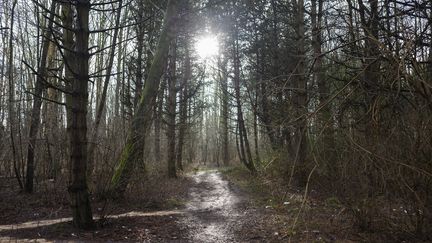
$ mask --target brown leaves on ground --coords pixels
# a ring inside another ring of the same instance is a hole
[[[18,192],[13,178],[7,179],[1,177],[0,204],[0,242],[7,241],[16,241],[37,240],[41,242],[58,240],[103,242],[110,241],[149,241],[156,242],[161,241],[184,240],[184,232],[177,223],[182,214],[178,214],[176,210],[181,208],[187,194],[188,185],[190,181],[186,178],[182,178],[174,182],[162,177],[144,181],[147,183],[136,183],[131,186],[129,194],[121,201],[110,201],[102,200],[92,197],[93,214],[97,224],[96,230],[90,231],[79,231],[72,226],[70,217],[71,216],[65,182],[46,181],[49,186],[39,187],[35,193],[30,195]]]

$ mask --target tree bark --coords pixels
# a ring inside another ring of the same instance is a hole
[[[52,179],[56,179],[60,169],[61,159],[57,156],[60,156],[59,151],[59,147],[55,145],[57,145],[62,134],[60,129],[61,125],[60,119],[61,115],[60,109],[57,103],[61,102],[61,94],[58,89],[56,89],[53,87],[46,87],[46,94],[48,99],[55,102],[45,102],[45,112],[44,117],[42,122],[45,126],[44,132],[44,136],[46,140],[47,152],[49,166],[48,167],[48,176]],[[47,60],[47,70],[53,67],[57,64],[60,66],[61,61],[56,60],[57,51],[57,47],[54,42],[50,42],[49,44]],[[60,68],[51,71],[50,75],[47,74],[48,81],[55,86],[60,83],[58,77],[61,72],[62,74],[62,68],[58,67]],[[59,9],[57,6],[55,9]],[[58,6],[60,4],[55,4]]]
[[[17,166],[17,148],[15,142],[16,130],[15,126],[16,122],[15,101],[15,94],[14,75],[13,54],[14,50],[13,41],[13,33],[14,25],[15,9],[17,4],[17,0],[14,0],[12,4],[10,26],[10,33],[8,47],[9,45],[8,68],[9,95],[9,112],[8,116],[9,118],[10,132],[13,164],[15,176],[18,182],[20,189],[23,189],[23,185],[18,167]]]
[[[170,48],[171,52],[169,65],[168,70],[168,97],[166,110],[167,112],[167,133],[168,145],[167,152],[168,178],[177,178],[176,167],[175,149],[176,141],[176,98],[177,94],[176,85],[176,61],[177,45],[176,40],[173,40]]]
[[[160,150],[161,146],[161,127],[163,108],[164,99],[165,87],[165,81],[163,76],[162,79],[158,93],[157,98],[157,102],[154,108],[154,131],[155,129],[154,147],[155,161],[160,163],[162,159]]]
[[[255,88],[255,95],[254,93],[255,99],[255,103],[251,105],[253,105],[254,106],[252,116],[253,114],[253,125],[254,141],[255,159],[258,163],[259,162],[261,161],[260,157],[259,148],[259,143],[258,124],[258,119],[257,108],[258,96],[256,92],[257,91]]]
[[[183,151],[185,135],[187,127],[187,121],[188,97],[188,83],[191,78],[191,65],[189,45],[188,40],[186,40],[185,60],[184,73],[183,81],[181,85],[182,87],[182,91],[180,101],[180,106],[179,129],[178,141],[177,152],[177,166],[180,170],[184,171],[183,160]]]
[[[221,88],[221,112],[220,119],[222,147],[222,154],[223,164],[228,167],[229,163],[229,125],[229,99],[228,86],[227,63],[228,59],[224,59],[223,61],[219,60],[219,77]]]
[[[69,138],[70,154],[70,161],[72,168],[71,181],[68,188],[73,216],[73,223],[75,227],[83,229],[89,229],[94,227],[87,185],[87,174],[86,174],[88,158],[87,137],[87,120],[88,98],[89,66],[89,53],[88,49],[89,31],[89,20],[90,0],[79,0],[74,4],[76,8],[76,16],[75,43],[73,43],[73,36],[71,32],[73,19],[73,13],[70,3],[63,3],[64,33],[65,47],[70,50],[75,46],[72,52],[65,49],[65,60],[67,72],[67,80],[69,83],[70,93],[67,99],[68,127],[67,129]]]
[[[307,152],[307,101],[307,81],[305,71],[306,71],[305,30],[304,5],[304,0],[298,0],[296,4],[296,21],[297,53],[297,65],[295,83],[296,91],[293,98],[293,102],[296,110],[295,115],[295,137],[294,162],[292,172],[297,168],[295,168],[300,162],[299,175],[299,181],[301,184],[306,183],[307,178],[307,174],[305,167]]]
[[[240,80],[240,63],[239,50],[238,31],[239,30],[235,29],[235,36],[233,48],[234,75],[234,84],[235,94],[237,109],[237,121],[238,125],[240,153],[239,156],[242,162],[252,173],[256,173],[256,169],[253,160],[249,142],[247,132],[245,125],[242,107],[241,101]]]
[[[137,1],[138,3],[138,8],[136,12],[137,16],[137,20],[136,20],[138,24],[136,25],[137,41],[137,47],[136,52],[137,50],[136,69],[135,82],[136,86],[134,103],[134,107],[137,107],[137,105],[140,100],[141,94],[142,94],[143,84],[143,66],[142,62],[143,62],[144,40],[145,29],[144,28],[143,18],[144,10],[143,1]]]

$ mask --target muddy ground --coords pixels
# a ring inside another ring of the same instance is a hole
[[[129,204],[130,212],[126,207],[118,205],[112,205],[111,213],[102,220],[98,220],[98,228],[94,231],[78,231],[72,227],[66,198],[56,198],[59,202],[48,202],[48,200],[36,200],[31,203],[33,196],[22,194],[17,196],[19,202],[13,202],[15,196],[2,194],[9,197],[11,201],[2,201],[1,205],[0,236],[0,242],[20,242],[24,241],[39,242],[66,241],[102,242],[111,241],[178,242],[230,242],[271,241],[279,241],[270,231],[243,234],[242,228],[249,219],[249,198],[245,193],[224,178],[221,172],[214,170],[196,172],[187,176],[188,180],[182,182],[187,184],[182,187],[188,187],[187,192],[183,198],[184,204],[175,208],[168,208],[161,210],[135,207]],[[99,217],[98,212],[104,205],[96,203],[93,212]],[[43,195],[36,194],[35,197]],[[43,206],[48,203],[48,207]]]
[[[192,177],[194,181],[193,186],[190,190],[189,195],[189,200],[186,206],[185,215],[181,218],[179,223],[185,227],[187,234],[187,239],[192,242],[249,242],[254,241],[258,242],[267,241],[277,242],[283,239],[274,234],[271,228],[264,228],[255,232],[244,227],[248,224],[252,224],[256,223],[256,219],[263,216],[264,211],[259,211],[251,207],[249,196],[235,185],[227,180],[220,171],[213,170],[195,173]]]
[[[78,231],[72,227],[66,194],[61,190],[51,194],[46,191],[37,193],[33,195],[19,194],[3,187],[0,193],[0,242],[53,242],[62,241],[95,242],[268,242],[392,242],[385,238],[376,238],[380,234],[365,235],[356,231],[343,208],[336,205],[331,206],[312,198],[303,201],[303,193],[293,191],[284,193],[282,201],[275,201],[276,197],[269,194],[267,189],[255,191],[249,190],[241,183],[245,183],[255,190],[258,186],[252,184],[254,179],[248,174],[235,175],[217,170],[204,170],[189,174],[181,179],[172,181],[156,180],[157,184],[138,187],[150,189],[132,193],[136,196],[119,202],[93,201],[93,211],[98,223],[97,229],[90,231]]]

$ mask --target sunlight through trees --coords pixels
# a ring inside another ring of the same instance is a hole
[[[255,220],[263,223],[264,231],[254,228],[258,241],[318,241],[319,237],[325,241],[408,242],[430,242],[432,233],[432,56],[432,0],[254,0],[131,0],[2,0],[0,6],[0,200],[0,220],[0,224],[10,225],[34,221],[33,217],[51,221],[54,214],[65,218],[72,213],[72,227],[89,230],[115,226],[102,221],[111,209],[124,212],[134,205],[140,209],[187,210],[188,217],[197,216],[184,206],[195,199],[186,196],[201,195],[205,202],[221,184],[225,195],[241,197],[235,186],[251,189],[248,195],[267,197],[257,208],[272,209],[283,222],[277,232],[266,214],[257,213]],[[244,231],[249,222],[241,222],[238,236],[224,229],[220,230],[238,241],[250,241]],[[320,235],[309,233],[316,213]],[[166,220],[159,223],[177,227],[177,222]],[[209,209],[211,218],[222,216],[213,209]],[[226,205],[239,215],[235,205]],[[238,216],[224,215],[232,222]],[[245,215],[252,215],[250,208],[245,208]],[[137,234],[135,241],[146,241]],[[2,229],[0,240],[8,234]],[[197,173],[201,170],[212,170],[208,173]],[[333,228],[349,229],[339,232]],[[215,222],[218,227],[228,227]]]

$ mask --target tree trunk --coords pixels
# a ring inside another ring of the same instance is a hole
[[[363,30],[366,36],[365,42],[364,68],[363,85],[365,92],[365,103],[369,112],[366,127],[365,137],[367,141],[370,141],[370,145],[373,146],[373,138],[377,136],[376,126],[373,125],[376,118],[374,110],[375,100],[376,99],[380,80],[380,68],[381,70],[379,39],[379,17],[378,0],[368,0],[370,8],[369,9],[364,5],[363,0],[358,0],[360,16]],[[369,18],[365,17],[369,14]]]
[[[191,78],[191,65],[189,45],[188,40],[186,40],[186,48],[184,74],[182,85],[182,92],[180,100],[180,108],[179,127],[179,131],[177,151],[177,165],[180,170],[184,171],[183,160],[183,154],[184,140],[187,127],[187,121],[188,97],[188,83]]]
[[[299,170],[299,182],[302,184],[306,182],[307,178],[307,173],[305,167],[307,152],[307,111],[307,81],[305,71],[306,71],[305,30],[304,7],[304,0],[298,0],[296,4],[296,23],[297,45],[297,64],[295,84],[296,91],[293,98],[293,102],[296,110],[295,119],[295,134],[294,165],[292,169],[292,173],[294,171],[297,164],[301,163]]]
[[[227,63],[228,59],[225,59],[222,61],[219,60],[219,78],[221,86],[221,112],[220,119],[222,147],[222,152],[223,164],[228,167],[229,163],[229,125],[229,103],[228,82],[228,78]]]
[[[273,123],[272,115],[270,112],[269,102],[268,97],[270,92],[267,91],[266,83],[263,81],[262,74],[265,73],[265,68],[266,62],[265,64],[264,50],[260,54],[257,50],[257,69],[258,67],[261,74],[261,78],[259,80],[260,84],[257,87],[257,92],[259,92],[260,100],[259,98],[260,106],[260,112],[259,114],[261,122],[264,127],[268,137],[269,137],[271,147],[275,151],[281,148],[280,140],[276,137],[276,130]],[[263,43],[258,50],[266,48]]]
[[[237,122],[238,124],[240,153],[239,155],[242,162],[252,173],[256,173],[256,169],[253,160],[248,139],[247,132],[245,125],[241,102],[240,79],[240,67],[238,35],[236,28],[235,32],[235,36],[233,48],[234,76],[233,81],[234,79],[234,84],[235,94],[237,109]]]
[[[326,78],[325,71],[323,67],[322,44],[322,18],[323,0],[312,0],[311,20],[312,24],[312,44],[314,55],[314,75],[318,86],[319,96],[319,101],[321,108],[318,118],[318,123],[319,133],[323,135],[322,142],[322,146],[324,147],[324,151],[323,155],[328,163],[333,163],[333,153],[335,145],[333,135],[333,129],[332,108],[330,100],[329,102],[330,90]]]
[[[43,81],[44,83],[47,78],[47,60],[50,43],[51,34],[51,30],[53,25],[53,20],[55,12],[56,4],[54,0],[51,4],[47,29],[45,31],[45,37],[42,42],[42,53],[40,58],[34,93],[33,102],[33,106],[31,116],[31,121],[29,133],[29,142],[27,150],[27,167],[26,174],[25,191],[28,193],[33,193],[34,166],[34,155],[36,144],[36,139],[39,128],[40,122],[40,114],[42,102],[42,95],[44,87]]]
[[[161,124],[162,120],[163,106],[165,87],[165,81],[163,76],[157,98],[157,103],[154,108],[154,129],[155,131],[154,146],[155,162],[160,163],[162,159],[161,158],[161,154],[160,150],[161,146]]]
[[[154,106],[156,96],[158,92],[161,77],[165,69],[168,57],[169,47],[176,34],[175,25],[177,18],[177,6],[179,1],[169,0],[166,13],[164,25],[159,41],[154,59],[140,100],[133,118],[131,127],[128,136],[127,141],[112,179],[113,192],[117,194],[117,196],[122,196],[129,182],[130,177],[135,165],[143,159],[143,149],[145,136],[151,121],[151,113]]]
[[[17,132],[15,127],[16,125],[15,98],[14,72],[13,57],[14,46],[13,45],[13,38],[14,20],[15,8],[17,4],[17,0],[14,0],[12,4],[10,26],[10,33],[8,47],[9,45],[8,69],[9,91],[9,115],[8,113],[10,129],[11,145],[13,158],[13,164],[15,176],[18,182],[20,189],[23,189],[23,185],[18,167],[17,166],[17,149],[15,141],[16,137],[15,137]]]
[[[137,107],[137,105],[140,99],[142,93],[143,85],[143,67],[142,63],[143,59],[144,43],[144,36],[145,32],[143,20],[144,20],[143,16],[144,12],[143,1],[137,1],[138,3],[138,8],[136,12],[137,16],[137,20],[138,24],[136,25],[137,41],[137,47],[136,52],[137,50],[136,69],[136,78],[135,82],[136,86],[134,103],[134,107]]]
[[[177,45],[176,40],[173,40],[170,49],[171,50],[170,59],[168,70],[168,97],[166,110],[167,112],[167,126],[168,152],[167,150],[168,177],[173,178],[177,178],[176,169],[175,147],[176,143],[176,98],[177,94],[176,85],[176,59]]]
[[[257,107],[256,107],[258,100],[258,96],[255,88],[255,95],[254,93],[255,99],[255,104],[251,104],[254,106],[253,111],[253,124],[254,140],[255,158],[256,161],[259,162],[261,161],[260,157],[259,148],[259,143],[258,124],[258,120]]]
[[[61,124],[59,118],[61,115],[59,107],[57,103],[49,102],[45,102],[45,109],[44,120],[41,124],[45,124],[44,135],[46,141],[48,160],[49,164],[48,169],[48,174],[49,178],[56,179],[60,168],[61,159],[59,159],[60,154],[58,154],[59,147],[55,145],[57,145],[59,141],[59,137],[62,136],[60,128]],[[55,67],[56,63],[60,63],[56,59],[57,52],[57,48],[56,43],[50,42],[48,51],[47,64],[47,69]],[[61,102],[61,95],[58,90],[52,87],[47,87],[46,92],[48,99],[57,102]],[[61,72],[61,68],[57,69],[59,70],[52,71],[52,77],[48,76],[48,80],[51,84],[56,85],[60,83],[57,77]]]
[[[88,50],[89,28],[89,20],[90,0],[80,0],[75,3],[77,20],[75,34],[75,46],[74,51],[69,51],[65,49],[73,48],[73,36],[70,30],[72,28],[73,14],[71,5],[67,3],[63,4],[64,32],[65,60],[67,72],[67,80],[69,83],[70,93],[67,99],[68,127],[67,129],[69,138],[70,148],[70,161],[72,168],[71,181],[68,188],[73,216],[73,222],[75,227],[83,229],[89,229],[94,227],[87,185],[87,174],[86,174],[88,154],[87,145],[87,120],[88,98],[89,66],[89,54]]]

